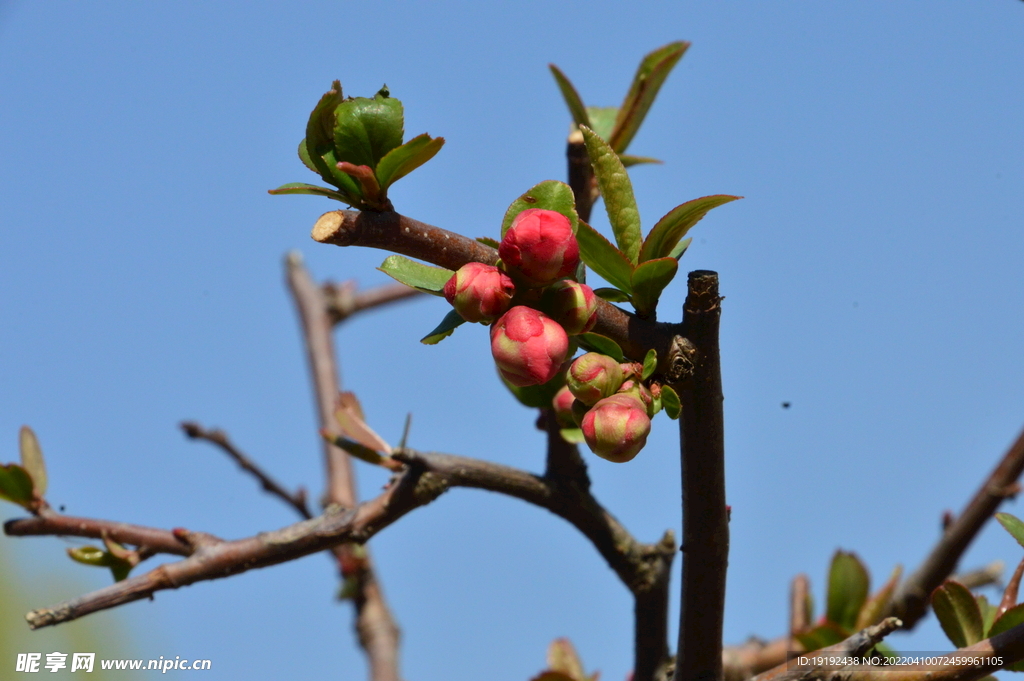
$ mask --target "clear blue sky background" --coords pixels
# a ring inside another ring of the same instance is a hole
[[[809,572],[820,604],[827,562],[839,546],[859,552],[879,584],[897,562],[913,569],[938,537],[942,510],[960,509],[1024,424],[1024,3],[1016,1],[852,3],[740,2],[411,3],[141,3],[6,2],[0,12],[0,459],[15,460],[18,426],[32,424],[49,459],[51,500],[71,513],[240,537],[293,522],[292,514],[212,448],[187,442],[175,425],[186,417],[227,429],[238,444],[288,485],[322,490],[322,465],[296,319],[282,281],[282,255],[299,248],[315,276],[376,285],[384,252],[320,246],[307,237],[317,216],[338,206],[319,197],[271,197],[265,191],[286,182],[315,180],[294,155],[310,108],[336,77],[352,95],[371,95],[385,82],[406,105],[408,134],[427,131],[449,140],[435,160],[397,185],[392,197],[400,212],[473,236],[497,234],[505,207],[533,183],[565,177],[564,143],[570,119],[545,65],[560,64],[590,104],[617,104],[642,54],[676,38],[693,41],[630,150],[666,160],[632,173],[646,227],[678,203],[706,194],[733,193],[747,198],[716,210],[698,226],[683,269],[717,269],[726,299],[722,325],[732,537],[726,622],[728,641],[784,633],[789,579]],[[593,549],[566,523],[542,511],[486,493],[455,490],[372,540],[384,587],[404,631],[403,665],[409,680],[526,679],[541,669],[549,640],[568,635],[603,679],[623,680],[631,665],[631,599]],[[328,559],[312,558],[158,596],[94,619],[94,626],[119,626],[131,655],[212,658],[211,679],[364,678],[349,606],[331,600],[337,584]],[[414,413],[411,445],[541,469],[542,437],[494,376],[484,328],[464,328],[436,348],[416,342],[446,311],[433,299],[356,319],[338,333],[344,385],[359,394],[375,429],[396,442],[406,413]],[[596,494],[644,541],[680,526],[676,425],[660,416],[648,448],[629,466],[591,459]],[[109,574],[70,563],[61,539],[0,539],[0,549],[24,582],[48,584],[38,607],[108,584]],[[1020,558],[1020,549],[996,527],[989,527],[969,553],[964,567]],[[905,651],[949,648],[932,618],[911,636],[891,639]],[[386,476],[359,465],[362,495],[375,495]],[[683,279],[663,298],[664,319],[681,308]]]

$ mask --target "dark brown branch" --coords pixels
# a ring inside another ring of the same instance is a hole
[[[20,518],[7,521],[4,525],[4,533],[9,536],[73,536],[97,539],[105,537],[122,544],[128,544],[147,549],[149,553],[163,553],[184,556],[192,555],[193,547],[186,539],[186,533],[111,521],[53,514],[42,517]]]
[[[723,400],[718,335],[721,310],[717,273],[697,270],[689,274],[687,298],[684,305],[683,335],[688,340],[693,373],[678,387],[682,408],[680,421],[683,512],[683,559],[680,624],[675,681],[722,681],[722,635],[729,539],[728,514],[725,491]]]
[[[909,630],[926,614],[930,594],[954,571],[961,557],[980,530],[1006,498],[1024,469],[1024,433],[1023,431],[963,511],[944,532],[941,538],[920,567],[897,588],[889,613],[902,619]]]
[[[218,447],[231,458],[244,470],[251,474],[258,480],[265,491],[278,497],[297,511],[303,518],[308,519],[312,517],[307,504],[305,491],[301,489],[293,493],[289,492],[260,468],[242,452],[236,448],[224,432],[218,429],[206,430],[199,424],[195,422],[182,422],[180,426],[186,435],[192,439],[204,440]]]
[[[568,165],[568,183],[574,194],[577,213],[584,222],[589,222],[593,206],[599,195],[596,180],[582,134],[577,129],[568,138],[566,154]]]
[[[419,259],[454,270],[469,262],[495,263],[498,258],[496,250],[467,237],[393,213],[377,213],[340,210],[326,213],[319,218],[311,232],[315,241],[342,246],[360,246],[382,249]],[[679,326],[642,320],[599,298],[598,319],[593,331],[614,339],[631,359],[642,361],[648,349],[654,348],[660,357],[666,356],[673,338],[679,333]]]
[[[425,295],[419,291],[399,283],[387,284],[359,292],[354,281],[348,281],[339,285],[332,282],[326,282],[321,287],[327,312],[332,324],[338,325],[356,313]]]

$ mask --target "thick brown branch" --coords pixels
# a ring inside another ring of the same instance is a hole
[[[356,313],[425,295],[422,292],[399,283],[388,284],[361,291],[357,290],[355,282],[348,281],[339,285],[332,282],[326,282],[321,287],[327,312],[332,324],[338,325]]]
[[[380,213],[339,210],[326,213],[319,218],[311,232],[315,241],[342,246],[360,246],[382,249],[419,259],[454,270],[469,262],[495,263],[499,257],[496,250],[475,240],[392,212]],[[665,357],[673,338],[679,331],[678,325],[644,321],[599,298],[598,319],[593,331],[614,339],[628,356],[641,362],[649,348],[655,349],[660,357]]]
[[[236,448],[224,432],[218,429],[206,430],[200,424],[193,422],[184,422],[179,425],[187,436],[192,439],[204,440],[218,447],[237,463],[244,470],[251,474],[258,480],[265,491],[276,496],[292,507],[304,518],[308,519],[312,517],[307,504],[305,490],[300,490],[294,493],[289,492],[260,468],[242,452]]]
[[[688,294],[684,307],[683,331],[688,343],[692,373],[678,386],[682,407],[680,420],[683,512],[683,559],[680,624],[675,681],[722,681],[722,635],[729,539],[728,515],[725,494],[723,402],[718,335],[721,310],[717,274],[709,271],[690,272]]]
[[[7,521],[4,525],[4,533],[10,536],[73,536],[97,539],[101,539],[105,536],[116,542],[144,548],[150,553],[162,553],[186,556],[192,555],[193,548],[185,538],[184,533],[112,521],[53,514],[43,517],[20,518]]]
[[[953,573],[961,557],[980,530],[1006,498],[1024,469],[1024,433],[1023,431],[960,515],[945,530],[941,538],[921,566],[898,587],[889,614],[899,617],[905,622],[906,628],[911,628],[926,614],[930,593]]]

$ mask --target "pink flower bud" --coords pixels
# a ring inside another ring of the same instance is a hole
[[[445,285],[443,291],[445,298],[466,321],[489,323],[501,316],[509,307],[515,288],[511,278],[494,266],[473,262],[461,267],[449,280]]]
[[[555,211],[539,209],[527,209],[518,214],[499,245],[499,255],[503,263],[512,271],[516,273],[527,283],[533,286],[545,286],[574,272],[579,261],[579,247],[567,217]]]
[[[567,386],[576,398],[587,405],[594,405],[601,399],[614,395],[623,382],[622,370],[619,364],[609,356],[593,352],[589,352],[575,360],[571,366],[567,375]]]
[[[548,314],[564,328],[569,336],[589,332],[597,322],[597,297],[589,286],[570,280],[560,280],[549,286],[543,293],[542,306]]]
[[[599,401],[584,417],[581,425],[586,442],[594,453],[607,460],[620,463],[631,460],[644,447],[651,428],[651,422],[642,403],[633,396],[626,394],[617,394]]]
[[[523,306],[515,306],[502,316],[491,329],[491,344],[492,354],[503,377],[515,386],[522,387],[543,384],[555,377],[567,355],[569,346],[568,337],[560,325],[539,311]]]
[[[617,394],[624,394],[632,396],[639,400],[644,406],[649,417],[653,417],[654,413],[654,402],[652,392],[640,381],[631,379],[626,381],[621,385]]]
[[[563,386],[556,394],[552,401],[552,405],[556,419],[562,428],[574,428],[579,426],[574,420],[572,413],[572,405],[575,399],[567,387]]]

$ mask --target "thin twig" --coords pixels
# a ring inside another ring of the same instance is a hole
[[[728,515],[725,492],[723,400],[718,335],[721,310],[717,274],[709,271],[690,272],[688,295],[684,305],[683,328],[693,373],[678,386],[682,406],[680,422],[683,513],[681,607],[675,681],[719,681],[723,678],[722,659],[722,637],[729,538]]]
[[[796,640],[796,636],[807,628],[810,624],[807,604],[810,589],[809,580],[807,574],[799,574],[792,579],[790,595],[790,606],[789,637],[792,642]]]
[[[321,287],[327,312],[332,324],[337,325],[357,313],[424,295],[422,292],[399,283],[387,284],[359,292],[354,281],[347,281],[339,285],[332,282],[326,282]]]
[[[244,470],[250,473],[258,480],[265,491],[280,498],[294,509],[304,518],[309,519],[312,515],[308,508],[305,491],[301,489],[293,493],[289,492],[260,468],[247,456],[233,445],[226,433],[219,429],[207,430],[195,422],[182,422],[180,426],[187,436],[192,439],[204,440],[218,447],[231,458]]]
[[[855,633],[840,643],[815,651],[814,656],[839,658],[863,656],[889,634],[899,628],[902,624],[898,618],[890,617]],[[824,678],[823,670],[827,669],[826,665],[812,664],[791,666],[787,663],[755,677],[752,681],[806,681]]]
[[[9,536],[72,536],[97,539],[105,537],[122,544],[128,544],[147,549],[151,553],[161,553],[184,556],[192,555],[193,549],[182,531],[174,531],[129,524],[120,522],[54,514],[44,516],[13,519],[4,523],[4,533]]]

